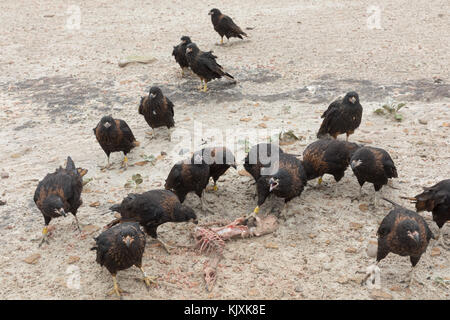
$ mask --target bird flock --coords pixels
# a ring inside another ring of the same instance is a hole
[[[398,178],[397,169],[389,153],[381,148],[349,142],[349,137],[360,126],[363,110],[357,93],[351,90],[342,98],[332,102],[322,116],[323,120],[317,134],[318,139],[306,147],[302,155],[287,154],[277,145],[270,143],[261,143],[251,147],[244,161],[243,167],[255,180],[257,201],[254,211],[244,218],[252,219],[259,214],[267,198],[271,195],[284,199],[285,205],[280,215],[284,213],[292,199],[300,196],[310,180],[317,179],[320,186],[324,174],[332,175],[336,181],[335,192],[349,165],[361,188],[366,182],[374,184],[374,206],[377,202],[377,193],[392,178]],[[183,204],[187,194],[193,192],[200,198],[203,212],[211,211],[206,204],[204,194],[211,177],[214,183],[213,191],[217,190],[217,180],[231,167],[237,169],[236,159],[230,150],[222,145],[195,151],[190,158],[174,164],[167,177],[164,189],[147,191],[141,194],[130,194],[119,204],[112,206],[110,210],[118,213],[120,217],[107,224],[104,231],[95,238],[96,262],[107,268],[113,279],[113,289],[110,293],[121,297],[123,293],[116,279],[117,272],[135,266],[142,271],[144,284],[148,287],[157,280],[148,276],[141,266],[146,243],[146,234],[158,240],[170,254],[171,247],[157,237],[157,226],[167,222],[187,222],[198,223],[198,216],[192,208]],[[409,256],[412,265],[410,283],[413,279],[413,271],[432,238],[438,238],[431,231],[426,222],[417,212],[431,211],[433,219],[440,230],[450,218],[450,178],[424,188],[423,192],[408,199],[415,204],[416,212],[405,208],[388,199],[394,206],[381,223],[377,232],[378,244],[375,264],[369,268],[364,282],[368,279],[373,282],[379,272],[378,263],[391,252],[403,256]],[[82,202],[83,177],[88,171],[77,166],[69,155],[64,168],[58,168],[55,172],[48,174],[39,182],[34,195],[34,202],[43,215],[45,224],[39,246],[48,242],[48,226],[51,220],[65,216],[70,212],[74,216],[77,227],[81,232],[76,214]],[[233,76],[224,70],[216,61],[217,57],[212,51],[204,52],[187,36],[182,36],[180,44],[174,47],[172,54],[182,70],[182,76],[190,69],[202,81],[199,90],[205,92],[209,81],[223,77],[236,81]],[[111,169],[110,154],[114,152],[124,152],[122,167],[127,168],[128,161],[127,154],[140,145],[126,121],[105,115],[93,130],[96,138],[107,157],[106,169]],[[141,97],[138,112],[153,130],[151,138],[155,138],[155,128],[167,127],[170,144],[171,130],[175,125],[174,116],[174,105],[158,87],[151,87],[148,96]],[[222,45],[224,36],[228,38],[248,36],[232,19],[213,8],[209,13],[215,31],[220,35]],[[340,134],[346,134],[346,141],[337,139]]]

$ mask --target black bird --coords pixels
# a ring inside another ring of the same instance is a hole
[[[139,223],[135,222],[126,222],[117,225],[102,232],[99,236],[95,238],[96,245],[90,249],[97,251],[96,262],[103,266],[105,266],[112,276],[114,285],[114,289],[108,295],[115,294],[120,297],[124,291],[118,286],[116,276],[118,271],[127,269],[134,265],[141,270],[145,284],[149,287],[151,283],[156,283],[155,279],[148,277],[142,267],[142,259],[146,243],[145,235],[140,228]]]
[[[251,147],[244,161],[244,168],[254,179],[256,183],[261,176],[261,171],[263,167],[266,172],[263,172],[263,174],[267,175],[271,166],[273,162],[278,160],[279,154],[283,153],[283,151],[278,145],[267,143],[261,143]]]
[[[288,202],[294,198],[301,195],[307,183],[307,177],[301,161],[299,160],[293,155],[285,153],[280,153],[278,160],[274,161],[272,168],[271,167],[273,173],[268,175],[261,175],[257,181],[257,191],[258,199],[257,206],[253,211],[252,216],[256,215],[259,211],[260,207],[265,201],[268,196],[272,193],[277,197],[284,198],[285,202],[284,211],[287,211]]]
[[[104,151],[106,153],[108,162],[106,168],[110,168],[110,161],[109,157],[112,152],[124,152],[124,159],[121,165],[126,168],[128,161],[127,155],[134,147],[139,146],[139,142],[135,138],[130,128],[124,120],[119,119],[115,119],[111,116],[104,116],[93,130],[97,140]]]
[[[191,69],[200,79],[203,86],[203,91],[206,92],[207,90],[207,83],[213,79],[225,77],[235,82],[233,76],[223,70],[223,67],[216,62],[217,56],[213,55],[212,51],[206,52],[201,52],[195,43],[192,43],[187,46],[186,55],[189,65]],[[202,85],[199,90],[202,90]]]
[[[203,162],[209,165],[209,177],[212,177],[214,182],[214,191],[218,191],[217,180],[231,167],[237,169],[234,155],[232,153],[228,148],[224,147],[208,147],[194,153],[191,160],[194,164],[195,159],[198,158],[198,154],[200,156]]]
[[[319,177],[318,183],[321,184],[323,174],[332,174],[336,182],[340,181],[344,175],[350,163],[350,159],[354,153],[360,146],[359,144],[331,139],[320,139],[307,146],[303,153],[303,166],[306,172],[308,180],[314,179]]]
[[[187,36],[183,36],[182,38],[181,36],[181,43],[174,47],[172,54],[175,58],[176,62],[178,63],[182,70],[182,76],[184,76],[184,71],[189,68],[189,63],[186,57],[186,48],[188,44],[192,43],[191,39]]]
[[[108,227],[126,221],[138,221],[143,227],[145,232],[153,238],[158,240],[164,247],[169,252],[168,246],[164,242],[157,238],[157,229],[159,225],[168,222],[192,222],[197,223],[197,218],[195,213],[191,208],[181,204],[177,196],[172,192],[168,190],[152,190],[141,194],[129,194],[122,202],[111,207],[110,210],[115,211],[120,213],[121,217],[108,224]]]
[[[166,126],[169,132],[169,142],[171,139],[171,135],[170,128],[175,127],[174,116],[174,105],[168,98],[164,96],[160,88],[158,87],[152,87],[149,92],[149,95],[146,97],[141,97],[138,113],[143,115],[145,119],[148,124],[152,129],[152,138],[156,137],[155,136],[155,128]]]
[[[329,134],[335,139],[341,134],[346,133],[346,139],[348,142],[348,137],[360,126],[363,109],[359,101],[359,95],[355,92],[348,92],[343,99],[339,99],[331,103],[326,111],[320,117],[324,119],[316,137],[321,138]]]
[[[44,217],[45,226],[42,232],[43,238],[39,245],[40,246],[45,242],[47,242],[48,226],[51,220],[62,216],[66,216],[69,211],[73,214],[78,230],[81,232],[76,214],[78,209],[82,203],[81,194],[83,186],[82,176],[87,173],[87,169],[77,168],[69,155],[66,162],[66,168],[61,167],[54,172],[46,175],[39,183],[35,191],[34,197],[34,201]]]
[[[200,199],[203,211],[210,211],[205,203],[204,190],[208,184],[210,175],[209,172],[209,165],[203,162],[201,156],[198,155],[196,158],[178,162],[172,168],[165,182],[165,189],[173,191],[178,197],[181,203],[183,203],[186,197],[189,192],[195,192]]]
[[[417,195],[412,199],[415,203],[416,208],[417,212],[425,211],[431,211],[433,220],[437,225],[439,229],[438,239],[439,237],[442,245],[444,245],[442,236],[440,237],[441,229],[446,222],[450,220],[450,179],[446,179],[430,187],[425,187],[423,192]]]
[[[228,41],[230,37],[235,37],[243,39],[242,35],[243,36],[247,37],[247,33],[243,32],[241,28],[235,24],[233,20],[228,16],[221,13],[220,9],[213,8],[215,9],[211,9],[208,15],[211,15],[211,20],[215,30],[221,37],[221,44],[223,44],[223,37],[226,36]]]
[[[398,177],[397,171],[393,161],[388,152],[380,148],[370,147],[365,146],[356,150],[350,160],[350,165],[361,187],[360,190],[360,197],[362,194],[362,187],[366,181],[367,182],[373,183],[375,191],[374,200],[374,205],[376,205],[376,194],[382,187],[388,183],[388,179]]]
[[[422,255],[426,250],[431,238],[435,239],[426,222],[420,215],[413,211],[407,209],[387,199],[382,198],[395,206],[382,221],[377,232],[378,237],[377,260],[376,265],[391,252],[403,256],[409,256],[412,266],[410,276],[409,287],[413,280],[413,272]],[[379,272],[377,268],[374,268],[374,272]],[[369,273],[366,280],[370,275]]]

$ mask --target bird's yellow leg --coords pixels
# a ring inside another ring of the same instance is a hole
[[[204,79],[200,78],[201,82],[201,85],[197,88],[201,91],[203,88],[203,80]]]
[[[223,38],[222,36],[220,43],[222,46],[223,44]]]
[[[204,83],[203,92],[207,92],[207,83],[205,80]]]
[[[128,166],[128,159],[126,155],[125,154],[122,164],[122,168],[123,166],[126,170]]]
[[[43,237],[39,245],[39,248],[44,242],[48,243],[47,237],[48,235],[48,229],[46,225],[43,229],[42,233],[43,235]]]
[[[216,183],[214,183],[213,189],[214,191],[218,191],[218,188]]]
[[[142,267],[139,267],[139,269],[140,269],[142,273],[144,278],[143,279],[147,287],[151,287],[150,286],[152,283],[156,285],[157,285],[156,277],[150,278],[152,277],[147,276],[145,272]]]
[[[111,295],[116,294],[119,298],[121,297],[121,293],[127,293],[119,287],[117,282],[116,277],[114,274],[112,277],[113,278],[114,288],[109,293],[108,291],[108,295]]]
[[[323,176],[319,177],[318,182],[318,183],[320,186],[323,181],[322,177]]]

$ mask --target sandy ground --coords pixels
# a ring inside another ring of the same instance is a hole
[[[0,179],[0,199],[7,202],[0,209],[0,299],[105,299],[112,286],[111,276],[95,262],[92,239],[114,216],[107,209],[130,192],[161,188],[181,149],[193,151],[203,142],[211,145],[224,143],[215,134],[235,133],[234,150],[241,165],[247,136],[259,142],[284,130],[292,130],[301,140],[284,148],[288,151],[301,154],[306,145],[313,141],[321,121],[320,114],[334,98],[350,90],[358,91],[364,110],[362,124],[350,139],[385,148],[393,157],[400,175],[393,185],[399,189],[383,188],[383,195],[412,208],[401,196],[413,196],[426,186],[450,177],[450,86],[449,1],[417,0],[413,6],[409,1],[282,1],[226,1],[212,4],[201,1],[122,1],[83,1],[79,8],[53,1],[26,2],[5,0],[0,3],[0,123],[0,173],[9,177]],[[366,266],[375,261],[366,254],[367,242],[376,239],[376,230],[391,206],[380,201],[378,208],[372,207],[373,187],[365,185],[363,200],[355,200],[359,187],[350,169],[334,194],[332,177],[326,176],[322,188],[313,180],[301,196],[293,200],[287,218],[274,233],[263,237],[232,241],[227,244],[218,272],[217,282],[212,292],[205,291],[202,270],[206,257],[184,248],[177,248],[170,256],[149,237],[144,257],[144,267],[150,275],[158,277],[159,286],[147,291],[136,268],[119,272],[118,279],[122,288],[129,292],[125,299],[449,299],[450,252],[432,242],[420,261],[416,273],[417,283],[410,289],[405,288],[410,265],[409,258],[390,255],[381,263],[382,292],[373,292],[359,284]],[[76,232],[72,216],[54,221],[50,244],[37,248],[44,220],[32,200],[38,181],[63,163],[69,154],[80,167],[88,168],[91,181],[85,186],[78,215],[84,233]],[[253,210],[256,202],[250,178],[239,174],[243,168],[240,164],[237,171],[231,169],[219,181],[219,192],[206,194],[215,215],[201,212],[199,199],[191,193],[185,203],[197,210],[201,223],[234,219]],[[142,145],[129,155],[130,165],[166,151],[166,156],[144,166],[131,165],[127,171],[120,170],[121,155],[113,154],[114,169],[104,172],[98,167],[107,161],[91,130],[102,116],[108,114],[127,120]],[[211,82],[209,93],[200,93],[195,89],[200,84],[196,77],[181,78],[179,68],[170,53],[182,35],[188,35],[204,50],[213,50],[219,61],[239,82],[234,86],[225,80]],[[166,139],[167,129],[158,129],[155,140],[148,139],[149,127],[137,111],[139,101],[152,85],[158,85],[175,104],[176,129],[172,143]],[[230,16],[251,36],[247,40],[232,39],[228,45],[218,46],[219,36],[214,31],[207,13],[214,5]],[[158,229],[160,237],[172,245],[191,245],[193,225],[168,223]],[[402,123],[372,113],[389,99],[405,103]],[[157,59],[154,63],[118,67],[117,62],[128,55],[148,55]],[[282,209],[281,199],[271,198],[261,207],[261,214]],[[125,183],[137,172],[145,178],[137,188],[124,188]],[[425,217],[434,232],[438,229],[425,212]],[[444,236],[449,242],[450,227],[443,227]],[[197,144],[186,144],[186,138],[193,136]],[[37,254],[36,260],[29,264],[23,260]],[[78,9],[80,13],[80,28],[76,25]]]

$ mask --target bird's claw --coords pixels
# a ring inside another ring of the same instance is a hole
[[[156,276],[155,278],[147,277],[149,276],[145,277],[144,276],[143,280],[145,283],[147,287],[148,290],[151,286],[151,284],[154,284],[156,287],[158,284],[156,280]]]

